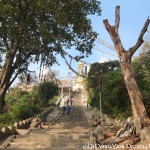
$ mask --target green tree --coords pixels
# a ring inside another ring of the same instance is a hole
[[[139,59],[138,60],[143,64],[143,68],[144,66],[148,72],[149,71],[150,74],[150,31],[149,31],[144,41],[144,43],[141,50],[139,57]]]
[[[39,85],[40,86],[35,87],[31,93],[32,96],[34,100],[34,104],[37,104],[41,106],[41,107],[45,106],[44,107],[48,105],[49,101],[50,98],[51,100],[54,96],[58,95],[58,87],[55,83],[54,85],[54,82],[45,82]]]
[[[87,82],[87,86],[89,93],[89,101],[90,105],[91,105],[98,108],[100,107],[100,103],[99,91],[101,92],[102,96],[102,109],[103,113],[104,113],[111,116],[112,117],[121,117],[119,118],[125,117],[130,114],[131,114],[130,103],[128,94],[124,83],[123,76],[122,76],[120,68],[119,63],[118,61],[108,61],[110,62],[102,63],[96,63],[92,64],[91,68],[89,72]]]
[[[92,15],[96,14],[100,15],[101,11],[100,6],[100,2],[96,0],[89,1],[85,0],[35,0],[1,0],[0,3],[1,8],[0,11],[0,55],[1,61],[0,68],[0,112],[1,114],[4,104],[4,97],[8,89],[20,72],[27,70],[28,66],[31,62],[39,61],[46,64],[51,65],[57,61],[56,55],[59,54],[64,57],[66,54],[64,49],[69,49],[73,46],[82,54],[86,53],[86,55],[91,54],[91,51],[96,35],[92,28],[90,18],[89,20],[88,15]],[[79,55],[74,58],[78,59]]]

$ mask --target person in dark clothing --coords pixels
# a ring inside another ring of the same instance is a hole
[[[70,103],[72,107],[73,104],[73,100],[74,99],[70,98]]]
[[[69,103],[69,98],[67,98],[67,106]]]
[[[64,114],[66,110],[66,106],[64,105],[62,108],[62,114]]]
[[[67,112],[68,116],[69,115],[71,110],[71,108],[68,104],[67,106],[66,108]]]
[[[28,74],[27,77],[27,83],[30,84],[30,74]]]
[[[58,110],[60,107],[60,100],[57,104]]]

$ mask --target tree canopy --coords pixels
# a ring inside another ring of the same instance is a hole
[[[100,2],[95,0],[43,0],[1,0],[0,3],[1,8],[0,11],[0,56],[1,60],[0,67],[0,87],[2,100],[7,90],[19,73],[28,69],[28,65],[32,62],[36,62],[39,61],[46,64],[51,65],[57,61],[56,55],[66,56],[65,49],[69,49],[73,46],[82,54],[91,54],[91,50],[96,37],[97,33],[92,30],[91,21],[88,17],[88,15],[101,14]],[[0,100],[0,107],[2,106],[4,101]],[[80,56],[76,56],[77,60]]]
[[[88,74],[87,83],[87,88],[89,95],[89,103],[91,106],[99,108],[100,107],[99,100],[100,102],[99,92],[101,92],[102,100],[102,112],[113,117],[118,117],[123,119],[124,118],[131,114],[131,110],[130,105],[129,96],[124,83],[123,78],[120,67],[119,62],[120,61],[114,60],[115,61],[111,61],[103,63],[93,63]]]
[[[120,66],[118,61],[114,60],[116,61],[111,61],[103,63],[93,63],[88,74],[87,83],[87,88],[89,96],[89,100],[88,101],[91,106],[99,109],[100,104],[99,103],[100,98],[99,96],[99,92],[101,92],[102,98],[102,112],[113,117],[125,118],[131,115],[131,104],[129,96],[123,79],[123,75],[122,75]],[[147,46],[145,50],[145,47],[146,46],[142,47],[142,53],[135,58],[132,62],[132,67],[136,81],[143,96],[143,101],[148,115],[150,118],[150,104],[149,100],[150,98],[150,92],[149,94],[150,88],[150,71],[147,65],[150,61],[150,59],[148,59],[147,51],[146,51],[148,47]],[[143,56],[147,56],[145,60],[144,61]]]

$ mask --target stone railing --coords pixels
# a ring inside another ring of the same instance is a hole
[[[14,135],[20,134],[17,129],[29,129],[30,127],[30,123],[31,125],[32,119],[35,117],[30,118],[22,121],[20,121],[15,123],[11,126],[3,127],[0,129],[0,140],[1,140],[9,136]],[[38,116],[43,117],[45,117],[52,109],[52,107],[48,108],[38,115]]]
[[[5,127],[2,127],[0,130],[0,140],[7,137],[11,135],[18,134],[17,129],[28,129],[30,126],[30,124],[32,120],[32,118],[31,118],[18,122],[14,123],[14,125]]]

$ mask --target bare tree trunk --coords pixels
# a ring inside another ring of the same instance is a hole
[[[1,90],[0,95],[0,115],[2,113],[3,105],[3,100],[4,98]]]
[[[16,74],[11,80],[12,75],[14,71],[14,67],[11,66],[11,69],[7,70],[8,68],[4,70],[3,69],[3,74],[0,75],[0,82],[1,80],[0,85],[0,113],[3,113],[5,101],[4,99],[6,92],[9,88],[13,82],[16,78],[18,74],[17,72]]]
[[[0,113],[1,115],[4,111],[4,108],[5,104],[4,97],[6,93],[6,91],[5,90],[1,90],[0,93]]]
[[[120,63],[122,72],[123,74],[126,87],[131,101],[132,107],[133,116],[136,117],[138,117],[142,120],[140,121],[145,123],[143,124],[149,124],[149,120],[144,104],[142,100],[143,98],[141,93],[135,80],[134,75],[132,71],[132,68],[130,60],[126,55],[126,61]]]
[[[132,106],[132,110],[133,114],[134,117],[138,117],[141,119],[141,123],[144,125],[150,125],[150,121],[148,116],[144,105],[142,99],[142,95],[135,80],[133,72],[132,73],[131,59],[136,50],[140,47],[143,42],[143,37],[147,29],[150,22],[150,20],[148,19],[147,19],[141,32],[138,39],[137,43],[127,51],[124,49],[120,39],[118,31],[120,19],[120,8],[118,5],[116,8],[116,15],[115,26],[111,26],[108,21],[109,20],[104,20],[104,23],[105,27],[110,35],[113,42],[115,46],[117,52],[119,56],[121,69],[124,77],[125,84],[129,94]]]

